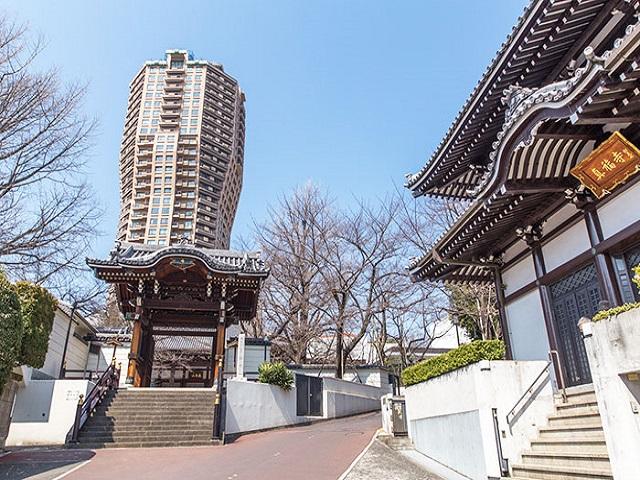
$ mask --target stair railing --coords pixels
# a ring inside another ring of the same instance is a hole
[[[554,362],[554,368],[558,375],[558,380],[557,378],[558,386],[562,393],[563,403],[567,403],[566,384],[565,385],[564,375],[558,352],[557,350],[549,350],[549,357],[552,362]]]
[[[525,398],[526,398],[534,392],[537,384],[540,379],[548,372],[552,362],[549,360],[541,371],[536,377],[528,388],[520,397],[516,402],[510,411],[506,415],[507,424],[511,427],[511,423],[515,417],[516,411]]]
[[[119,383],[121,364],[116,364],[116,360],[114,356],[109,367],[102,375],[98,381],[90,391],[86,398],[81,394],[79,397],[73,426],[71,436],[71,442],[77,443],[79,432],[86,421],[93,412],[104,396],[109,390],[116,387]]]

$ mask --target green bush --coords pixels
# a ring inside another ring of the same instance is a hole
[[[596,322],[612,316],[618,315],[619,314],[636,308],[640,308],[640,301],[635,303],[629,303],[609,309],[600,311],[593,316],[592,321]]]
[[[413,385],[444,374],[482,360],[500,360],[504,358],[505,352],[505,344],[500,340],[477,340],[459,347],[446,353],[423,361],[407,368],[402,373],[402,380],[405,386]]]
[[[258,378],[259,382],[278,386],[286,390],[291,390],[294,380],[294,376],[292,372],[288,370],[283,362],[264,362],[259,367],[259,376]]]
[[[21,351],[21,344],[23,332],[23,324],[20,300],[15,287],[6,277],[4,273],[0,271],[0,393],[3,389],[5,384],[9,378],[12,370],[19,360]]]
[[[28,365],[34,368],[42,368],[48,348],[49,338],[53,324],[57,301],[46,289],[30,282],[21,281],[16,283],[15,288],[20,300],[24,327],[21,345],[21,353],[17,363]]]

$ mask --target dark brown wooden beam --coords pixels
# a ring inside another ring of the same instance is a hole
[[[179,336],[202,337],[213,337],[216,333],[216,328],[209,331],[195,330],[169,330],[160,328],[160,329],[155,328],[152,330],[152,334],[158,336]]]
[[[560,179],[556,180],[552,179],[546,179],[544,180],[516,181],[508,181],[501,187],[501,191],[506,194],[511,194],[515,195],[520,194],[529,194],[555,192],[561,192],[576,185],[571,179]]]
[[[163,310],[177,310],[192,311],[215,312],[219,311],[219,302],[208,302],[189,300],[177,299],[155,299],[151,298],[144,300],[144,307],[148,309]]]

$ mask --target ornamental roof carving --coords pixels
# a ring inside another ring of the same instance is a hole
[[[128,268],[141,268],[152,267],[164,259],[176,259],[189,258],[201,260],[211,272],[224,273],[239,273],[247,275],[265,277],[269,274],[269,270],[260,258],[259,252],[242,252],[227,250],[221,250],[209,249],[186,244],[163,246],[156,246],[134,243],[117,242],[115,246],[111,251],[107,259],[95,259],[87,258],[87,264],[93,268],[105,267]]]

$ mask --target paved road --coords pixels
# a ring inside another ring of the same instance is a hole
[[[107,449],[91,451],[75,451],[61,450],[45,452],[28,452],[30,462],[37,462],[39,455],[45,455],[48,463],[31,463],[41,467],[34,471],[39,476],[7,476],[7,467],[13,467],[14,475],[20,459],[27,452],[17,452],[0,458],[0,479],[53,479],[60,474],[60,466],[69,469],[82,465],[64,477],[64,480],[239,480],[245,479],[276,480],[336,480],[366,446],[380,425],[380,415],[375,413],[323,422],[308,426],[283,429],[247,435],[238,439],[234,443],[219,447],[132,449]],[[49,475],[44,465],[52,465],[52,458],[60,460],[54,474]],[[65,458],[76,454],[77,458]],[[28,467],[23,463],[22,470]]]

